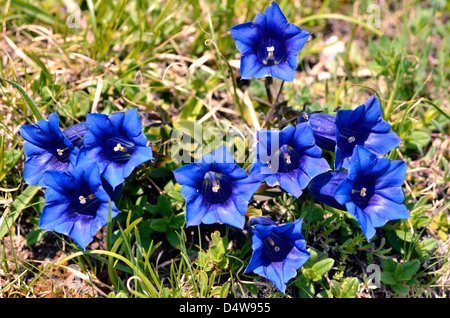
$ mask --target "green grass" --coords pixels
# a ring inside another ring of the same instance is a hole
[[[243,132],[261,127],[270,108],[262,80],[239,81],[239,54],[227,30],[234,25],[251,20],[268,5],[271,1],[226,0],[183,1],[179,0],[155,1],[134,0],[74,1],[80,8],[79,28],[70,28],[66,21],[77,16],[66,12],[63,1],[5,0],[0,5],[0,96],[0,207],[0,297],[253,297],[448,297],[450,281],[449,214],[450,107],[448,96],[450,60],[450,26],[448,19],[449,4],[444,1],[401,1],[380,7],[380,28],[371,28],[367,9],[372,1],[360,1],[355,4],[338,1],[278,1],[290,21],[314,33],[299,55],[299,66],[295,82],[284,84],[280,99],[286,105],[266,127],[282,125],[305,107],[309,111],[321,110],[331,114],[338,105],[347,110],[356,107],[375,92],[381,102],[385,118],[404,142],[387,156],[407,161],[408,169],[404,186],[405,202],[411,213],[411,219],[387,223],[371,242],[366,242],[356,222],[345,212],[321,207],[303,197],[296,200],[278,191],[261,195],[250,206],[247,215],[270,214],[282,222],[304,218],[304,233],[312,258],[290,283],[286,295],[281,294],[268,280],[243,272],[252,252],[248,236],[225,225],[184,228],[184,203],[171,172],[180,165],[171,159],[171,151],[180,145],[172,133],[179,128],[193,129],[194,120],[221,134],[234,127]],[[118,206],[122,212],[99,233],[95,242],[83,252],[68,238],[39,230],[37,223],[43,207],[43,190],[23,184],[22,174],[24,157],[19,131],[20,125],[33,123],[57,110],[63,128],[84,121],[87,112],[109,113],[139,107],[145,133],[152,144],[157,161],[141,166],[130,178]],[[380,284],[376,289],[369,285],[371,263],[380,267]],[[79,274],[67,271],[70,264],[78,266]],[[80,280],[80,285],[69,284],[67,278]],[[248,151],[249,140],[238,140]],[[241,166],[249,168],[249,158]]]

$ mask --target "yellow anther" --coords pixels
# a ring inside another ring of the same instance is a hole
[[[215,179],[214,181],[212,181],[213,186],[212,187],[212,191],[216,193],[220,190],[220,186]]]
[[[366,193],[367,189],[363,187],[363,189],[362,187],[360,191],[359,191],[352,189],[352,193],[351,191],[352,194],[359,193],[361,197],[365,197],[366,195]]]
[[[287,164],[291,164],[291,158],[289,154],[287,153],[286,153],[283,155],[285,159]]]
[[[266,239],[273,247],[275,244],[275,243],[272,238],[268,237]]]
[[[123,152],[127,152],[127,148],[122,146],[119,142],[114,148],[115,153],[116,152],[119,151]]]
[[[274,58],[274,57],[273,53],[275,49],[274,46],[270,46],[272,47],[266,47],[268,54],[268,58],[269,60],[273,60]]]
[[[351,143],[353,143],[355,141],[355,137],[353,136],[352,136],[348,138],[348,142]]]
[[[360,196],[365,197],[366,195],[366,193],[367,189],[363,187],[360,192]]]
[[[86,202],[86,198],[83,196],[79,196],[80,205],[81,204],[85,204]]]
[[[62,156],[64,151],[64,149],[58,149],[56,150],[59,156]]]

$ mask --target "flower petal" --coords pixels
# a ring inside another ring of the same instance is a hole
[[[190,164],[184,165],[176,169],[173,173],[176,180],[179,184],[183,185],[187,185],[200,190],[205,174],[209,171],[209,166],[203,164],[197,163],[192,163]]]
[[[152,148],[151,147],[143,146],[135,146],[135,149],[133,153],[126,164],[125,164],[123,172],[123,177],[126,178],[132,173],[135,168],[144,163],[150,160],[154,159],[153,156]]]
[[[298,55],[301,50],[309,38],[310,37],[310,33],[306,31],[300,31],[302,32],[292,37],[285,41],[286,54],[288,57],[288,61],[289,65],[292,69],[296,69],[298,66]]]
[[[266,8],[265,12],[267,24],[267,31],[273,38],[277,38],[282,39],[285,31],[289,23],[288,22],[285,16],[278,5],[274,0],[270,6]]]
[[[284,62],[274,65],[270,66],[270,76],[277,78],[283,81],[292,82],[293,82],[296,74],[295,69],[288,64],[288,62]]]
[[[147,137],[143,134],[141,121],[140,120],[138,111],[137,107],[132,109],[128,109],[125,113],[123,117],[122,128],[121,132],[130,139],[138,146],[144,147],[147,146]]]
[[[374,227],[380,227],[386,224],[388,221],[400,219],[406,219],[410,217],[410,214],[407,208],[404,204],[400,204],[385,198],[385,197],[375,194],[371,198],[368,206],[363,210],[369,216]]]
[[[392,132],[386,133],[373,133],[369,134],[368,138],[364,143],[364,147],[365,147],[379,156],[383,156],[393,149],[399,145],[402,141],[396,133]]]
[[[346,177],[348,173],[344,171],[332,171],[334,172],[325,173],[317,176],[312,179],[308,187],[312,194],[314,198],[325,204],[337,209],[342,210],[346,210],[345,205],[342,205],[337,202],[334,196],[335,191],[337,187]]]
[[[254,22],[248,22],[239,24],[230,28],[230,34],[234,41],[238,41],[243,43],[249,46],[254,48],[258,46],[260,39],[260,34],[257,27]]]

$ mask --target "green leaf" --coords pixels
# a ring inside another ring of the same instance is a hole
[[[37,121],[43,119],[43,117],[39,109],[31,98],[23,89],[20,85],[12,81],[0,77],[1,80],[5,81],[16,88],[21,94],[25,100],[28,105],[30,109],[33,113]]]
[[[10,208],[5,217],[5,213],[0,219],[0,238],[2,238],[8,231],[23,210],[27,207],[29,203],[38,192],[40,190],[40,186],[28,186],[14,201]]]
[[[225,282],[222,286],[220,293],[220,297],[223,299],[226,298],[229,292],[230,287],[230,283],[229,282]]]
[[[36,228],[35,228],[27,235],[26,240],[26,245],[29,246],[33,245],[40,241],[47,233],[47,231]]]
[[[312,270],[314,274],[313,279],[313,281],[319,281],[325,273],[327,273],[333,267],[334,263],[334,259],[328,258],[318,262],[311,267],[311,272]]]
[[[342,289],[341,296],[341,298],[354,298],[358,289],[359,285],[359,282],[357,278],[351,278],[351,279],[347,281],[345,285]]]
[[[170,230],[166,232],[166,238],[171,245],[171,246],[175,248],[179,248],[180,245],[179,236],[176,230]]]
[[[409,279],[411,277],[419,270],[420,266],[420,261],[418,260],[414,260],[404,263],[400,264],[403,268],[403,275]]]
[[[159,219],[155,219],[151,220],[150,224],[150,228],[155,231],[160,232],[167,232],[168,228],[168,224],[166,220],[161,218]]]
[[[393,273],[394,272],[382,272],[380,275],[381,281],[386,284],[392,285],[398,283],[398,282]]]
[[[426,251],[430,251],[437,247],[438,243],[439,243],[436,239],[432,238],[428,238],[426,239],[420,243],[420,249]]]
[[[391,285],[392,288],[394,292],[398,293],[397,294],[405,296],[408,295],[409,292],[409,288],[401,283],[396,283],[398,284]]]
[[[387,258],[383,260],[382,265],[384,271],[389,272],[394,272],[397,265],[397,262],[396,262],[390,258]]]
[[[166,217],[171,215],[172,211],[171,205],[170,201],[167,196],[163,195],[160,195],[158,199],[157,207],[162,216]]]

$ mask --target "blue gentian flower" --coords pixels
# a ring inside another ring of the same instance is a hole
[[[232,155],[226,147],[223,145],[213,150],[210,154],[204,155],[199,161],[182,166],[174,171],[174,175],[177,182],[182,185],[180,192],[185,199],[186,205],[186,226],[194,226],[202,223],[206,224],[219,223],[224,223],[242,229],[245,223],[245,214],[250,200],[261,184],[261,180],[255,175],[248,176],[246,171],[237,164]]]
[[[258,216],[250,219],[251,232],[252,236],[252,246],[253,252],[249,263],[244,273],[253,272],[268,279],[274,283],[278,289],[284,293],[288,282],[297,275],[297,270],[303,266],[310,258],[310,254],[306,249],[306,242],[301,232],[302,224],[302,220],[298,219],[290,223],[279,225],[275,222],[265,217]]]
[[[379,156],[383,156],[391,150],[399,145],[402,141],[395,133],[390,131],[391,125],[382,118],[383,114],[381,108],[378,98],[374,95],[368,99],[365,103],[352,110],[338,110],[336,116],[336,133],[335,166],[335,170],[339,170],[342,168],[347,169],[351,156],[356,145],[361,145]]]
[[[308,121],[312,128],[314,136],[316,141],[316,145],[325,150],[331,151],[335,152],[336,142],[336,125],[335,123],[336,117],[332,115],[318,112],[312,113],[305,113],[299,117],[298,122],[303,122]]]
[[[91,165],[77,166],[73,169],[68,171],[56,171],[54,170],[45,172],[43,180],[45,187],[45,204],[39,220],[39,227],[44,230],[52,231],[69,236],[83,249],[90,243],[97,232],[100,228],[107,224],[110,210],[111,210],[111,219],[115,217],[119,212],[114,202],[120,193],[113,191],[109,184],[102,179],[97,165]],[[120,186],[116,188],[122,190]]]
[[[323,158],[321,158],[322,151],[315,143],[315,138],[311,127],[307,121],[296,125],[295,127],[291,125],[286,127],[282,130],[264,130],[258,131],[257,137],[258,141],[256,152],[256,159],[251,168],[251,173],[260,174],[265,181],[270,187],[279,186],[284,190],[295,197],[299,197],[308,185],[311,179],[318,175],[330,170],[328,162]]]
[[[249,79],[267,77],[274,77],[286,81],[293,82],[295,75],[295,71],[298,66],[298,55],[304,45],[310,36],[309,32],[303,31],[297,26],[288,22],[286,18],[276,2],[272,2],[272,4],[266,9],[265,14],[259,13],[255,18],[253,22],[242,23],[231,28],[230,33],[235,42],[237,48],[241,54],[241,62],[240,71],[242,79]]]
[[[405,179],[406,169],[406,162],[399,160],[390,160],[386,158],[381,158],[364,147],[356,146],[353,152],[348,172],[344,171],[330,173],[313,179],[310,185],[310,189],[313,196],[324,203],[339,209],[347,210],[359,223],[365,236],[369,241],[376,233],[375,228],[383,226],[390,220],[405,219],[411,217],[407,208],[403,203],[404,195],[401,187]]]
[[[152,147],[147,146],[147,137],[144,135],[137,108],[126,110],[126,113],[119,112],[109,115],[95,113],[91,113],[86,116],[86,126],[88,130],[84,135],[84,141],[77,158],[77,164],[88,164],[95,161],[99,166],[102,176],[108,181],[113,188],[123,183],[125,179],[131,174],[136,167],[148,161],[153,159]]]
[[[25,156],[24,169],[23,173],[25,182],[30,185],[38,185],[42,186],[42,181],[43,173],[48,170],[59,170],[64,171],[71,167],[75,162],[78,149],[70,142],[71,134],[67,133],[68,137],[62,132],[59,126],[59,119],[57,113],[54,112],[49,115],[48,120],[43,119],[38,121],[36,124],[24,125],[20,128],[20,133],[25,142],[23,146]]]

